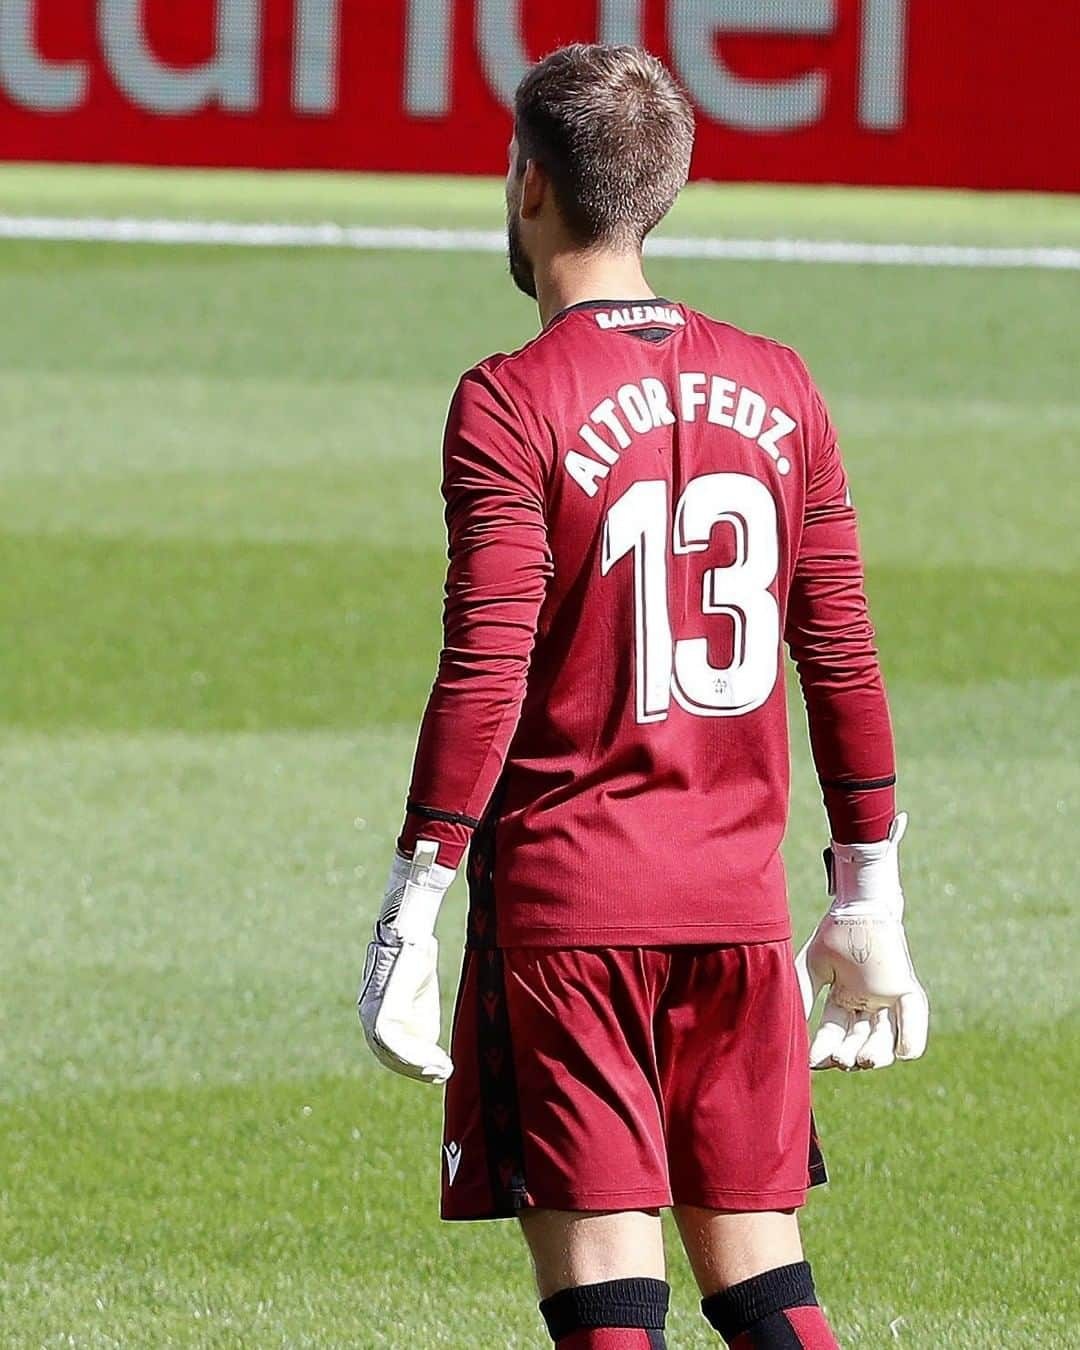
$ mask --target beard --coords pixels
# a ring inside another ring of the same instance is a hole
[[[532,299],[538,299],[533,266],[526,253],[520,235],[520,230],[517,218],[510,216],[507,221],[508,264],[511,277],[518,289]]]

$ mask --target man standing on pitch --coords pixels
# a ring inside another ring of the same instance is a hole
[[[835,1347],[802,1253],[796,1211],[824,1171],[811,1122],[809,1067],[875,1068],[923,1053],[929,1012],[905,945],[897,851],[907,818],[895,815],[893,737],[864,594],[854,515],[830,417],[801,359],[790,349],[656,296],[642,273],[641,242],[668,211],[689,174],[692,110],[660,61],[628,46],[568,46],[531,68],[517,90],[507,192],[511,276],[538,303],[543,331],[516,354],[492,356],[462,377],[450,410],[443,455],[449,557],[443,654],[420,734],[405,821],[361,985],[360,1014],[372,1050],[388,1069],[447,1086],[442,1211],[447,1220],[517,1216],[532,1254],[545,1322],[561,1350],[661,1347],[668,1299],[659,1210],[671,1205],[712,1326],[734,1347]],[[788,745],[781,642],[787,642],[798,669],[831,830],[830,909],[795,968],[780,845],[787,821]],[[435,915],[470,841],[468,941],[449,1057],[440,1049]],[[831,988],[822,1023],[809,1052],[804,1018],[823,984]]]

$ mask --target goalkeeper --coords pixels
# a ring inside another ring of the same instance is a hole
[[[464,375],[451,407],[443,451],[449,553],[443,655],[421,729],[403,828],[361,986],[360,1017],[373,1052],[388,1069],[446,1087],[442,1209],[445,1219],[516,1218],[531,1253],[545,1325],[560,1350],[658,1350],[669,1298],[659,1211],[671,1206],[711,1325],[736,1350],[835,1347],[802,1247],[797,1210],[825,1173],[810,1112],[810,1068],[873,1069],[923,1053],[929,1012],[904,937],[893,736],[867,608],[855,521],[836,432],[807,368],[793,351],[654,293],[642,269],[642,240],[670,207],[687,176],[694,126],[688,104],[660,62],[631,47],[569,46],[537,64],[518,87],[506,190],[511,276],[538,303],[542,332],[517,353],[493,356]],[[782,654],[785,639],[798,667],[831,834],[828,912],[796,964],[780,847],[787,821],[789,748]],[[467,943],[449,1053],[441,1049],[435,919],[467,846],[470,898]],[[811,1043],[804,1018],[826,987],[824,1018]]]

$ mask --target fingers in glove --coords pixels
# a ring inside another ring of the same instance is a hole
[[[856,1058],[856,1066],[861,1069],[874,1069],[887,1067],[893,1063],[895,1056],[896,1023],[891,1009],[882,1008],[872,1015],[870,1034]]]
[[[843,1043],[848,1033],[851,1017],[847,1010],[843,1009],[830,998],[825,1007],[819,1027],[810,1047],[810,1065],[812,1069],[821,1069],[833,1067],[835,1053]]]
[[[453,1063],[439,1045],[428,1043],[410,1034],[397,1024],[389,1023],[383,1017],[376,1024],[374,1035],[371,1039],[372,1047],[380,1061],[387,1067],[404,1076],[434,1084],[446,1083],[453,1071]]]
[[[896,1043],[896,1058],[906,1061],[918,1059],[924,1054],[927,1044],[929,1025],[929,1008],[927,996],[921,985],[916,984],[914,988],[899,998],[896,1007],[897,1032]]]
[[[367,1040],[378,1061],[392,1071],[416,1080],[442,1084],[452,1075],[453,1063],[438,1044],[440,1016],[437,976],[437,945],[433,937],[426,944],[374,941],[369,948],[357,1007]]]
[[[375,1057],[384,1068],[415,1081],[427,1083],[436,1086],[444,1085],[453,1072],[453,1065],[444,1055],[440,1061],[433,1057],[422,1064],[408,1063],[389,1053],[376,1043],[372,1043],[372,1050]]]
[[[832,1059],[835,1066],[845,1070],[855,1070],[860,1056],[871,1036],[872,1026],[871,1014],[865,1011],[851,1015],[848,1030],[842,1042],[833,1052]]]

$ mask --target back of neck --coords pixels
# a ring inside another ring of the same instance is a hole
[[[655,293],[643,274],[641,255],[636,252],[626,254],[577,252],[556,257],[542,274],[538,271],[536,281],[541,322],[545,326],[560,312],[574,305],[593,300],[639,301],[655,298]]]

